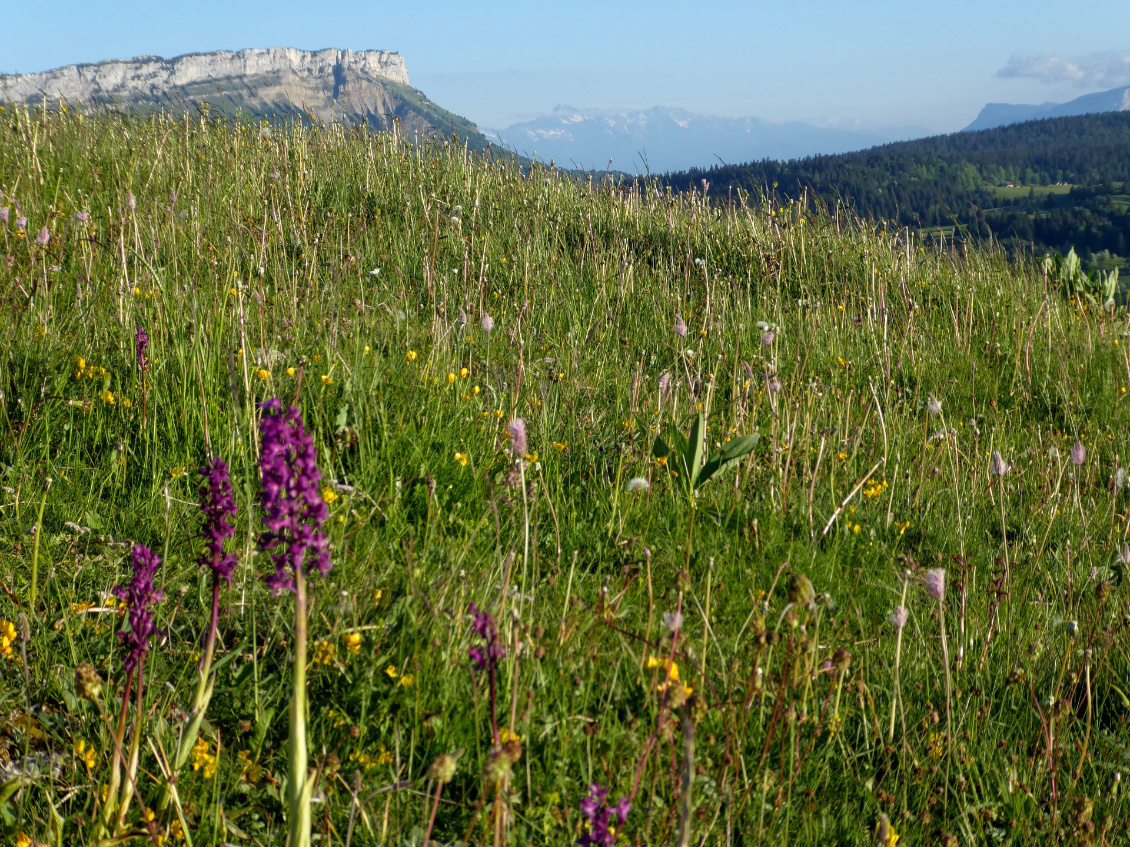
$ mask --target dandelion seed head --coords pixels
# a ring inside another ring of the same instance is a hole
[[[650,482],[644,477],[633,477],[626,482],[625,491],[629,493],[633,493],[639,491],[648,491],[650,488]]]

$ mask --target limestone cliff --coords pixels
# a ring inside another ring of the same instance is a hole
[[[470,139],[474,148],[486,143],[473,124],[431,103],[421,92],[411,88],[403,57],[398,53],[373,50],[356,52],[334,49],[307,51],[290,48],[272,48],[190,54],[170,59],[147,57],[68,66],[40,73],[0,76],[0,102],[55,105],[60,102],[145,110],[206,107],[215,112],[267,115],[286,114],[312,116],[321,121],[364,122],[376,129],[387,129],[397,117],[405,134],[454,133]]]

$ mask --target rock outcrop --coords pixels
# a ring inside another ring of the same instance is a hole
[[[60,102],[150,111],[156,109],[207,109],[211,112],[255,116],[287,114],[324,121],[363,122],[376,129],[386,129],[398,118],[405,134],[456,134],[471,141],[474,148],[487,143],[473,124],[431,103],[422,93],[411,87],[403,57],[399,53],[373,50],[356,52],[334,49],[307,51],[290,48],[273,48],[191,54],[170,59],[147,57],[68,66],[40,73],[0,76],[0,102],[55,106]]]

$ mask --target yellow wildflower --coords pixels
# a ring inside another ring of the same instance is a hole
[[[476,385],[473,388],[471,393],[476,396],[480,394],[481,390],[480,386]]]
[[[107,389],[99,393],[99,397],[108,405],[114,405],[116,401],[113,392]]]
[[[322,489],[321,496],[326,505],[331,505],[341,497],[332,487],[327,486]]]
[[[398,671],[395,665],[389,665],[384,671],[390,678],[395,679],[399,676]]]
[[[345,635],[343,639],[344,640],[347,651],[355,654],[360,652],[362,641],[361,633],[353,632]]]
[[[401,677],[399,684],[405,687],[412,687],[414,684],[414,675],[410,674],[406,674]]]
[[[378,747],[378,753],[376,761],[377,764],[382,765],[391,764],[394,760],[393,754],[386,749],[383,744]]]
[[[92,745],[88,747],[84,739],[79,739],[75,745],[74,752],[77,760],[84,763],[88,770],[92,768],[96,761],[96,755]]]
[[[285,372],[288,377],[294,377],[296,373],[296,369],[292,366],[287,368]]]
[[[468,377],[470,372],[468,368],[462,367],[459,372],[459,376],[464,379]]]
[[[316,642],[313,663],[327,665],[333,664],[335,659],[336,647],[333,643],[322,640]]]
[[[321,376],[321,380],[324,385],[330,385],[333,383],[333,379],[330,375],[326,374]]]
[[[553,449],[559,451],[557,452],[562,452],[566,450],[568,445],[564,442],[552,442]]]
[[[446,377],[447,384],[455,383],[456,377],[454,373],[449,372]]]
[[[538,454],[535,450],[526,454],[525,458],[527,462],[532,463],[536,463],[539,458]]]
[[[192,765],[194,771],[203,770],[203,777],[210,778],[216,773],[216,756],[210,752],[208,743],[203,738],[199,738],[191,750],[193,760]]]
[[[504,744],[512,740],[519,742],[521,742],[521,736],[517,733],[512,731],[508,728],[505,727],[499,730],[499,742]]]
[[[459,463],[462,467],[466,467],[469,461],[469,457],[466,453],[456,452],[454,455],[455,461]]]
[[[270,376],[270,372],[265,369],[261,368],[256,371],[256,377],[261,380],[267,380]]]
[[[414,362],[417,358],[417,354],[415,350],[408,350],[405,355],[406,361],[410,362]]]

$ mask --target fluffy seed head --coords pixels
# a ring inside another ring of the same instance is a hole
[[[1070,451],[1070,455],[1072,463],[1077,466],[1083,465],[1086,459],[1086,450],[1084,444],[1079,440],[1077,440]]]
[[[509,427],[509,431],[511,439],[511,450],[513,457],[521,459],[527,454],[527,438],[525,421],[521,418],[514,418]]]

